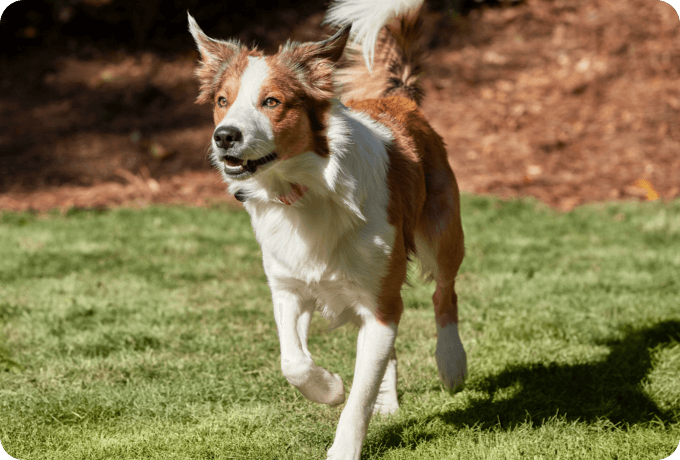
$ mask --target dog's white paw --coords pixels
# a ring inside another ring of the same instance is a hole
[[[399,404],[395,398],[393,401],[385,402],[377,401],[373,409],[373,416],[377,415],[386,416],[391,415],[397,412],[399,408]]]
[[[304,384],[297,387],[305,397],[311,401],[332,406],[338,405],[343,403],[345,399],[345,392],[342,378],[337,374],[333,374],[322,368],[316,368],[320,371],[314,373],[313,377],[308,380]]]
[[[332,406],[341,405],[345,400],[345,393],[344,384],[342,378],[337,374],[332,374],[328,373],[330,374],[330,378],[327,383],[327,386],[324,391],[325,391],[324,400],[319,402]]]
[[[314,402],[331,405],[332,406],[344,403],[345,395],[344,385],[342,379],[338,374],[334,374],[321,367],[315,365],[311,359],[306,358],[299,360],[290,360],[284,359],[282,362],[282,371],[287,380],[293,385],[308,399]]]
[[[467,365],[466,354],[458,333],[458,327],[456,323],[450,323],[443,328],[437,325],[437,346],[435,356],[440,376],[444,384],[450,391],[454,392],[463,389],[465,380],[467,376]]]
[[[327,460],[360,460],[361,448],[361,443],[357,446],[356,444],[352,445],[338,445],[338,440],[337,438],[333,445],[329,450],[327,454]]]
[[[338,425],[334,441],[327,454],[327,460],[360,460],[361,452],[368,425],[368,419],[364,417],[366,415],[364,408],[353,404],[352,395],[349,401],[342,413]]]

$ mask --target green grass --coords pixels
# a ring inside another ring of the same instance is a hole
[[[278,341],[259,250],[246,213],[217,208],[154,207],[140,210],[80,211],[62,215],[0,214],[0,438],[7,453],[19,459],[321,459],[330,445],[341,409],[311,404],[283,379],[279,367]],[[458,280],[462,339],[467,348],[470,373],[466,389],[452,397],[440,387],[434,360],[435,330],[430,299],[434,286],[421,283],[415,275],[404,293],[406,307],[397,341],[401,411],[396,416],[372,420],[362,459],[661,459],[670,455],[680,442],[680,201],[664,203],[592,205],[562,215],[532,201],[510,201],[464,196],[463,208],[467,255]],[[356,331],[347,327],[328,333],[323,319],[314,319],[309,347],[319,364],[343,375],[348,388],[353,372]]]

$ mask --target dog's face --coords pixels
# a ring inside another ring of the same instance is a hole
[[[190,15],[189,28],[197,44],[202,60],[197,72],[200,82],[199,102],[211,102],[214,106],[215,129],[212,141],[212,161],[223,173],[228,182],[244,180],[285,160],[306,152],[313,152],[323,156],[328,155],[328,145],[324,133],[325,117],[334,93],[332,74],[333,65],[341,56],[349,35],[349,28],[345,28],[329,39],[321,42],[300,44],[288,43],[280,48],[277,54],[267,57],[256,49],[251,49],[233,41],[213,40],[203,33]]]

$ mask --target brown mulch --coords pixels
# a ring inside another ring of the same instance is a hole
[[[626,199],[676,199],[680,194],[680,19],[671,6],[657,0],[591,0],[580,2],[561,0],[530,0],[515,6],[478,9],[465,16],[438,15],[425,82],[427,95],[422,108],[446,143],[462,190],[505,197],[534,196],[557,209],[568,210],[587,202]],[[0,119],[4,128],[0,133],[0,210],[15,210],[132,205],[161,202],[180,202],[204,205],[221,201],[234,202],[205,158],[212,129],[210,108],[193,104],[198,91],[193,72],[198,53],[190,51],[170,55],[144,51],[103,52],[91,48],[85,57],[76,52],[52,56],[48,49],[10,60],[0,82]],[[296,25],[284,31],[300,41],[322,37],[319,14],[287,21]]]

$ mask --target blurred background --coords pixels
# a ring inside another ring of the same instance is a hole
[[[430,2],[432,30],[429,63],[424,79],[427,95],[422,108],[447,145],[451,162],[463,191],[512,197],[533,196],[563,211],[590,201],[672,199],[680,195],[680,19],[671,6],[658,0],[537,0],[513,1],[438,0]],[[196,105],[197,83],[193,74],[198,56],[185,22],[188,10],[208,34],[221,39],[235,37],[271,52],[289,38],[300,41],[323,39],[330,31],[320,25],[328,3],[324,0],[223,2],[187,0],[22,0],[7,7],[0,22],[0,209],[16,210],[103,206],[157,202],[186,202],[201,205],[232,199],[205,157],[213,128],[211,107]]]

